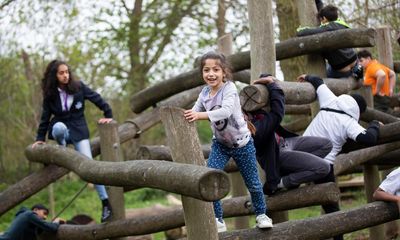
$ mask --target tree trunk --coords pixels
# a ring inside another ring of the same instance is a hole
[[[276,10],[279,23],[279,39],[281,42],[296,36],[296,28],[300,25],[298,17],[298,13],[296,5],[294,1],[290,0],[276,0],[276,6],[277,4]],[[290,58],[280,61],[280,66],[283,73],[284,77],[287,81],[293,81],[301,74],[306,72],[305,65],[306,56],[302,56],[298,57]]]

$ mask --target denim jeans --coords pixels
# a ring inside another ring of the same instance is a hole
[[[264,195],[262,189],[262,185],[259,179],[256,161],[255,150],[254,144],[252,139],[244,146],[240,148],[230,148],[223,145],[219,143],[214,139],[212,143],[211,152],[209,158],[207,162],[207,167],[223,170],[225,166],[231,157],[233,158],[242,176],[246,186],[250,193],[250,194],[254,209],[256,215],[265,214],[267,210]],[[222,221],[223,214],[223,210],[221,205],[221,201],[214,201],[214,207],[215,217]]]
[[[65,146],[69,143],[73,143],[75,150],[91,159],[93,159],[92,157],[90,143],[88,139],[84,139],[80,141],[76,142],[71,141],[69,137],[69,130],[65,124],[61,122],[56,122],[53,127],[52,134],[53,137],[59,145]],[[98,194],[100,199],[103,200],[108,199],[108,195],[107,193],[104,185],[95,185],[95,188]]]

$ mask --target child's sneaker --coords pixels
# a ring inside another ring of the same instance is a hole
[[[272,220],[265,214],[261,214],[256,217],[256,224],[258,228],[271,228],[273,227]]]
[[[216,219],[217,227],[217,231],[219,232],[223,232],[227,231],[227,228],[225,223],[223,219],[222,222],[217,218]]]

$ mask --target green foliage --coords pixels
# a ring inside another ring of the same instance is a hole
[[[78,214],[86,214],[94,218],[98,224],[101,214],[101,202],[98,197],[97,193],[91,183],[78,197],[60,216],[62,218],[67,220]],[[125,209],[142,208],[151,206],[157,203],[166,205],[165,192],[159,190],[143,188],[130,192],[124,194],[125,204]],[[55,200],[55,213],[58,214],[72,199],[75,195],[85,184],[85,182],[78,180],[70,180],[64,179],[53,184]],[[15,213],[23,206],[30,208],[33,205],[37,203],[42,203],[49,207],[49,189],[44,189],[27,200],[26,200],[3,215],[0,222],[0,232],[5,231],[9,226],[14,217]],[[5,185],[0,185],[1,189],[5,189]],[[49,219],[53,218],[55,216],[49,216]]]

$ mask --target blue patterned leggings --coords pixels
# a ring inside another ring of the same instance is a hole
[[[266,213],[266,205],[263,192],[261,183],[259,179],[256,161],[255,149],[254,144],[252,138],[244,147],[238,148],[230,148],[223,145],[219,143],[214,139],[212,144],[211,151],[207,164],[207,167],[223,170],[225,166],[231,157],[233,158],[241,174],[247,188],[249,190],[255,213],[258,215]],[[216,218],[222,220],[223,216],[223,210],[221,205],[221,201],[214,201],[214,210]]]

